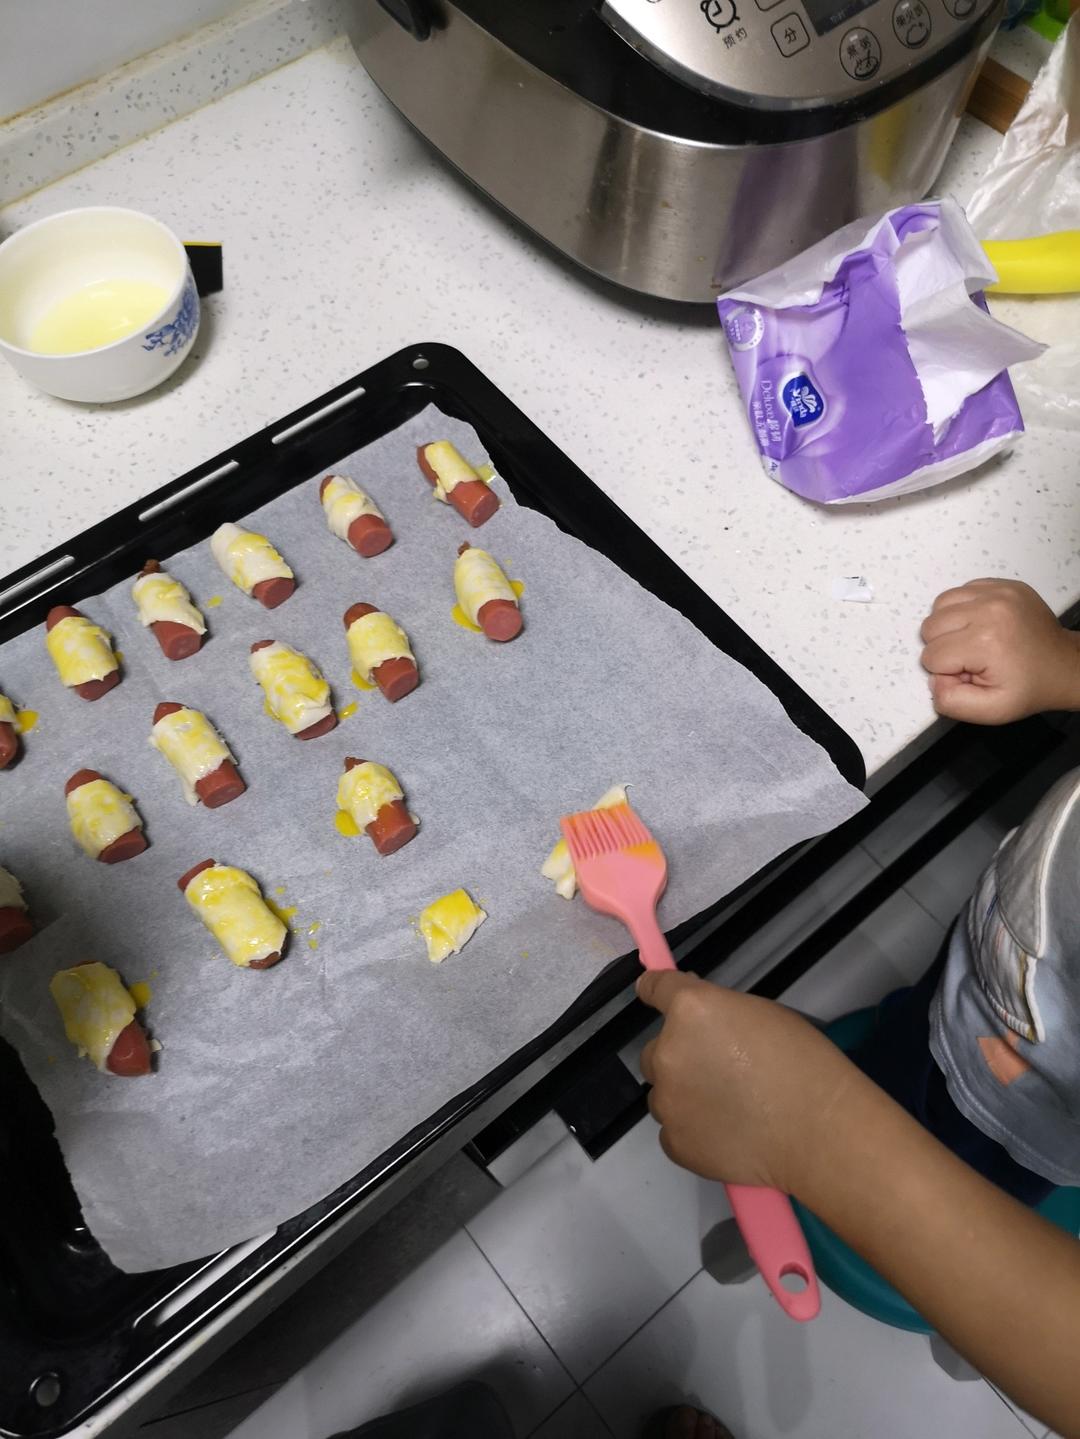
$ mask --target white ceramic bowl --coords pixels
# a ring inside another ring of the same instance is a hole
[[[131,398],[152,388],[171,375],[189,354],[199,326],[199,300],[183,245],[167,227],[146,214],[123,208],[102,206],[63,211],[24,227],[0,245],[0,350],[23,378],[48,393],[64,399],[91,402],[108,402]],[[74,352],[44,353],[33,344],[43,319],[77,294],[105,282],[153,287],[164,296],[159,309],[125,337]]]

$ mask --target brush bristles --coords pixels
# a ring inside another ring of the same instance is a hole
[[[574,863],[651,842],[652,836],[640,819],[626,803],[602,810],[589,810],[565,817],[562,822],[563,831]]]

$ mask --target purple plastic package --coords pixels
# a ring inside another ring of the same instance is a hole
[[[1023,424],[1006,366],[1039,354],[1043,347],[990,318],[981,290],[997,277],[956,202],[948,200],[901,207],[875,222],[856,222],[766,275],[718,299],[718,308],[749,420],[767,473],[804,498],[827,503],[876,499],[932,485],[977,466],[1022,434]]]

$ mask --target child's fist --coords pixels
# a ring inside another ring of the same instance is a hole
[[[920,630],[925,644],[920,661],[930,675],[934,707],[941,715],[971,723],[1002,724],[1051,709],[1080,709],[1080,636],[1064,629],[1042,599],[1028,585],[1012,580],[979,579],[940,594]]]

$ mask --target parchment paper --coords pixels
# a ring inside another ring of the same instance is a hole
[[[40,933],[0,966],[0,1032],[15,1044],[47,1103],[89,1227],[118,1267],[135,1272],[187,1261],[270,1229],[324,1196],[549,1025],[628,942],[620,925],[559,897],[538,872],[565,812],[591,805],[612,783],[623,782],[668,855],[671,877],[660,915],[668,929],[709,905],[794,843],[837,825],[865,803],[820,748],[790,723],[771,691],[613,565],[501,491],[503,507],[476,537],[524,585],[524,635],[501,647],[451,621],[453,558],[470,531],[453,510],[434,502],[413,457],[416,444],[449,437],[476,464],[484,458],[474,431],[432,410],[335,466],[369,490],[388,515],[397,543],[368,561],[329,534],[317,496],[318,476],[242,520],[270,536],[297,572],[297,593],[272,613],[228,584],[203,543],[168,560],[205,610],[211,634],[199,655],[171,665],[138,622],[127,581],[79,608],[111,629],[125,660],[122,685],[93,705],[60,686],[38,628],[0,649],[0,689],[41,716],[20,764],[0,777],[0,860],[23,880]],[[90,957],[152,987],[146,1023],[163,1047],[153,1076],[130,1081],[100,1074],[68,1045],[47,988],[51,973]],[[287,959],[265,973],[234,968],[183,900],[176,878],[206,857],[248,868],[277,903],[298,909]],[[154,706],[167,698],[205,710],[231,744],[250,792],[217,812],[187,806],[175,773],[147,742]],[[340,709],[355,699],[358,710],[327,737],[300,743],[265,715],[247,664],[251,642],[274,637],[300,647],[324,669]],[[334,828],[336,782],[347,754],[383,761],[399,776],[422,830],[400,853],[382,859],[366,837],[343,839]],[[75,847],[66,819],[63,782],[82,766],[96,768],[134,796],[151,842],[147,853],[115,867],[94,863]],[[407,629],[422,671],[420,688],[398,704],[353,690],[341,614],[359,600],[378,603]],[[435,967],[411,925],[426,902],[464,885],[491,915],[463,953]]]

